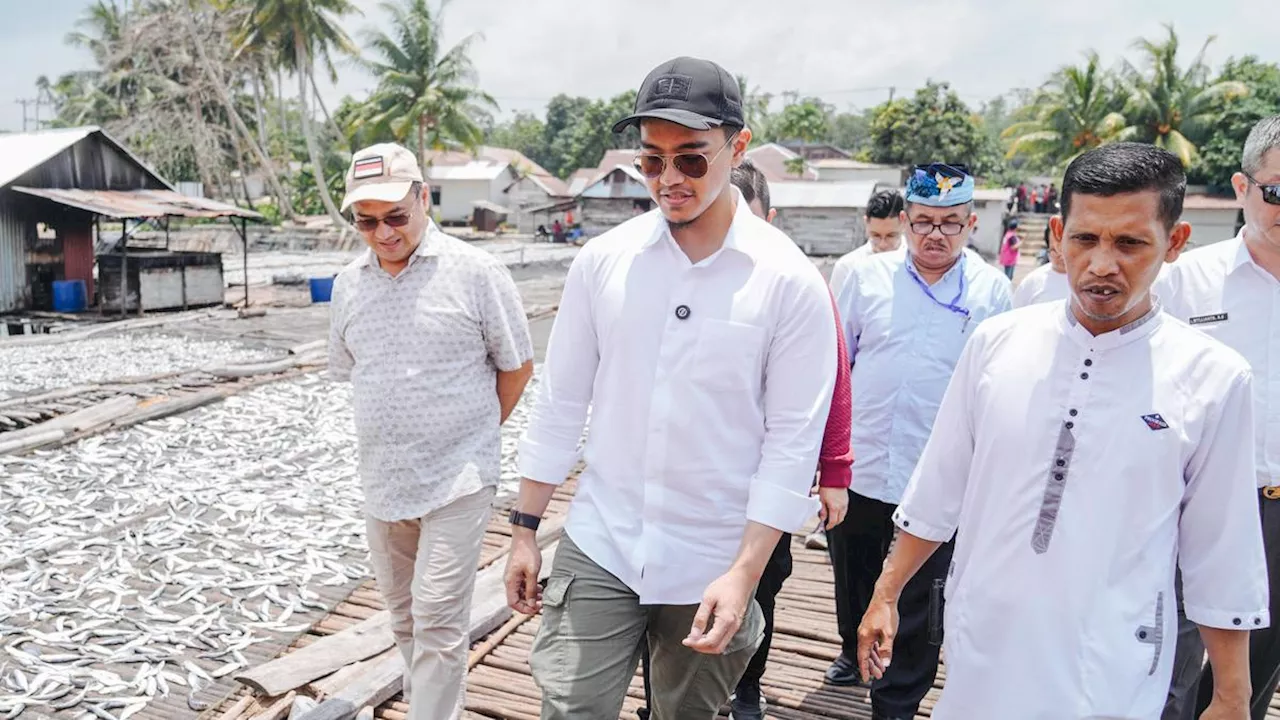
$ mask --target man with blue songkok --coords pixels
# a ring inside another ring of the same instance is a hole
[[[853,412],[851,442],[855,458],[847,522],[830,532],[830,541],[842,652],[826,674],[827,681],[838,686],[863,682],[857,667],[857,628],[869,602],[894,532],[893,515],[931,431],[936,414],[966,340],[981,321],[1011,308],[1011,285],[1001,272],[964,251],[977,218],[973,212],[974,179],[964,165],[934,163],[915,167],[908,181],[902,222],[907,229],[907,252],[875,254],[858,263],[841,289],[838,302],[853,364]],[[877,720],[912,718],[935,679],[939,657],[941,585],[951,558],[949,545],[939,549],[905,588],[898,606],[901,618],[892,666],[872,687],[873,717]]]

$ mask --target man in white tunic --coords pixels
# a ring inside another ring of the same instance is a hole
[[[853,363],[851,444],[855,456],[847,522],[828,532],[834,576],[838,628],[842,638],[842,652],[825,672],[826,682],[848,686],[864,680],[856,665],[857,625],[865,611],[893,535],[892,516],[928,438],[938,407],[967,338],[987,318],[1010,309],[1010,283],[1002,273],[965,249],[975,218],[972,201],[974,180],[962,166],[932,164],[914,168],[907,190],[904,222],[909,233],[906,253],[879,253],[855,264],[837,299]],[[940,646],[927,630],[934,583],[945,577],[949,547],[938,554],[910,586],[903,600],[903,632],[898,665],[872,689],[872,709],[877,720],[913,717],[935,679]]]
[[[838,297],[844,283],[851,271],[852,266],[861,260],[877,254],[905,251],[903,210],[904,204],[902,195],[897,190],[884,190],[876,193],[870,198],[864,218],[867,240],[864,244],[839,258],[833,267],[829,282],[833,295]]]
[[[492,255],[445,234],[428,218],[430,196],[413,153],[397,144],[381,144],[354,153],[342,209],[349,210],[369,249],[339,274],[334,285],[329,346],[329,376],[351,381],[372,566],[392,617],[391,629],[404,660],[411,720],[446,720],[461,715],[469,640],[468,625],[476,570],[500,472],[501,426],[514,407],[532,373],[533,349],[519,292],[504,265]]]
[[[864,670],[878,676],[893,657],[897,599],[904,584],[940,545],[956,534],[954,558],[946,584],[945,628],[946,686],[932,717],[938,720],[1153,720],[1161,715],[1172,670],[1176,624],[1174,593],[1175,564],[1181,568],[1187,613],[1200,627],[1219,681],[1205,720],[1244,720],[1249,699],[1248,630],[1268,626],[1267,593],[1256,502],[1250,369],[1240,355],[1161,312],[1149,292],[1162,263],[1175,260],[1191,231],[1179,221],[1186,180],[1178,158],[1153,146],[1119,142],[1073,160],[1065,175],[1060,216],[1050,220],[1073,289],[1071,301],[1032,305],[986,322],[970,339],[943,402],[931,437],[894,520],[900,531],[859,632],[859,660]]]
[[[1189,251],[1169,268],[1154,290],[1168,312],[1238,351],[1249,363],[1254,374],[1255,434],[1259,504],[1270,583],[1271,613],[1276,616],[1280,599],[1280,115],[1261,120],[1251,131],[1242,154],[1242,170],[1233,176],[1233,185],[1246,222],[1237,237]],[[1206,670],[1196,699],[1195,687],[1203,666],[1204,648],[1191,622],[1180,617],[1178,660],[1165,718],[1189,720],[1208,705],[1214,690],[1213,672]],[[1274,626],[1252,632],[1250,640],[1250,669],[1253,692],[1249,711],[1253,720],[1265,718],[1280,677],[1280,634]]]
[[[1070,291],[1061,254],[1050,246],[1049,251],[1050,263],[1038,267],[1022,279],[1013,293],[1013,306],[1016,308],[1038,303],[1064,300],[1069,297]]]

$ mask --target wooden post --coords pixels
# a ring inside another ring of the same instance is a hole
[[[122,219],[122,232],[120,248],[121,256],[120,270],[121,274],[121,317],[127,317],[127,289],[128,285],[127,276],[127,220]]]
[[[247,255],[248,251],[247,230],[247,218],[241,218],[240,234],[242,239],[243,253],[242,261],[243,265],[244,299],[244,306],[247,310],[249,306],[249,289],[248,268]],[[233,227],[236,221],[233,217],[232,221]]]

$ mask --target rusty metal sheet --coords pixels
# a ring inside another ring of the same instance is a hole
[[[263,219],[259,213],[235,206],[203,198],[188,197],[170,190],[141,190],[117,191],[17,187],[12,187],[14,191],[44,199],[104,216],[118,219],[147,218],[170,216],[204,218],[237,217],[256,220]]]

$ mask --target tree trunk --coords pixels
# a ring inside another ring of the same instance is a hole
[[[275,195],[283,217],[294,217],[294,211],[288,196],[275,171],[273,164],[257,143],[232,102],[229,92],[221,77],[213,66],[207,54],[202,40],[198,35],[192,13],[186,12],[176,13],[183,18],[183,25],[195,49],[201,66],[211,82],[217,95],[236,131],[253,153],[255,158],[265,173]]]
[[[269,154],[269,145],[264,108],[264,100],[262,90],[262,66],[260,57],[255,57],[252,76],[254,101],[259,145]]]
[[[426,125],[426,115],[420,115],[418,119],[418,147],[420,168],[421,172],[426,173],[427,160],[426,135],[425,131]]]
[[[310,58],[305,47],[300,38],[295,37],[300,108],[300,124],[309,155],[318,194],[324,206],[334,223],[336,229],[344,229],[350,227],[329,194],[321,157],[312,126],[308,101],[308,77],[311,69]]]
[[[345,139],[345,135],[333,119],[322,99],[313,74],[311,76],[311,85],[316,102],[325,118],[327,124],[331,132],[339,139]]]
[[[287,108],[283,86],[283,68],[277,66],[277,87],[279,116],[284,173],[288,177],[292,177],[292,146],[290,141]]]

